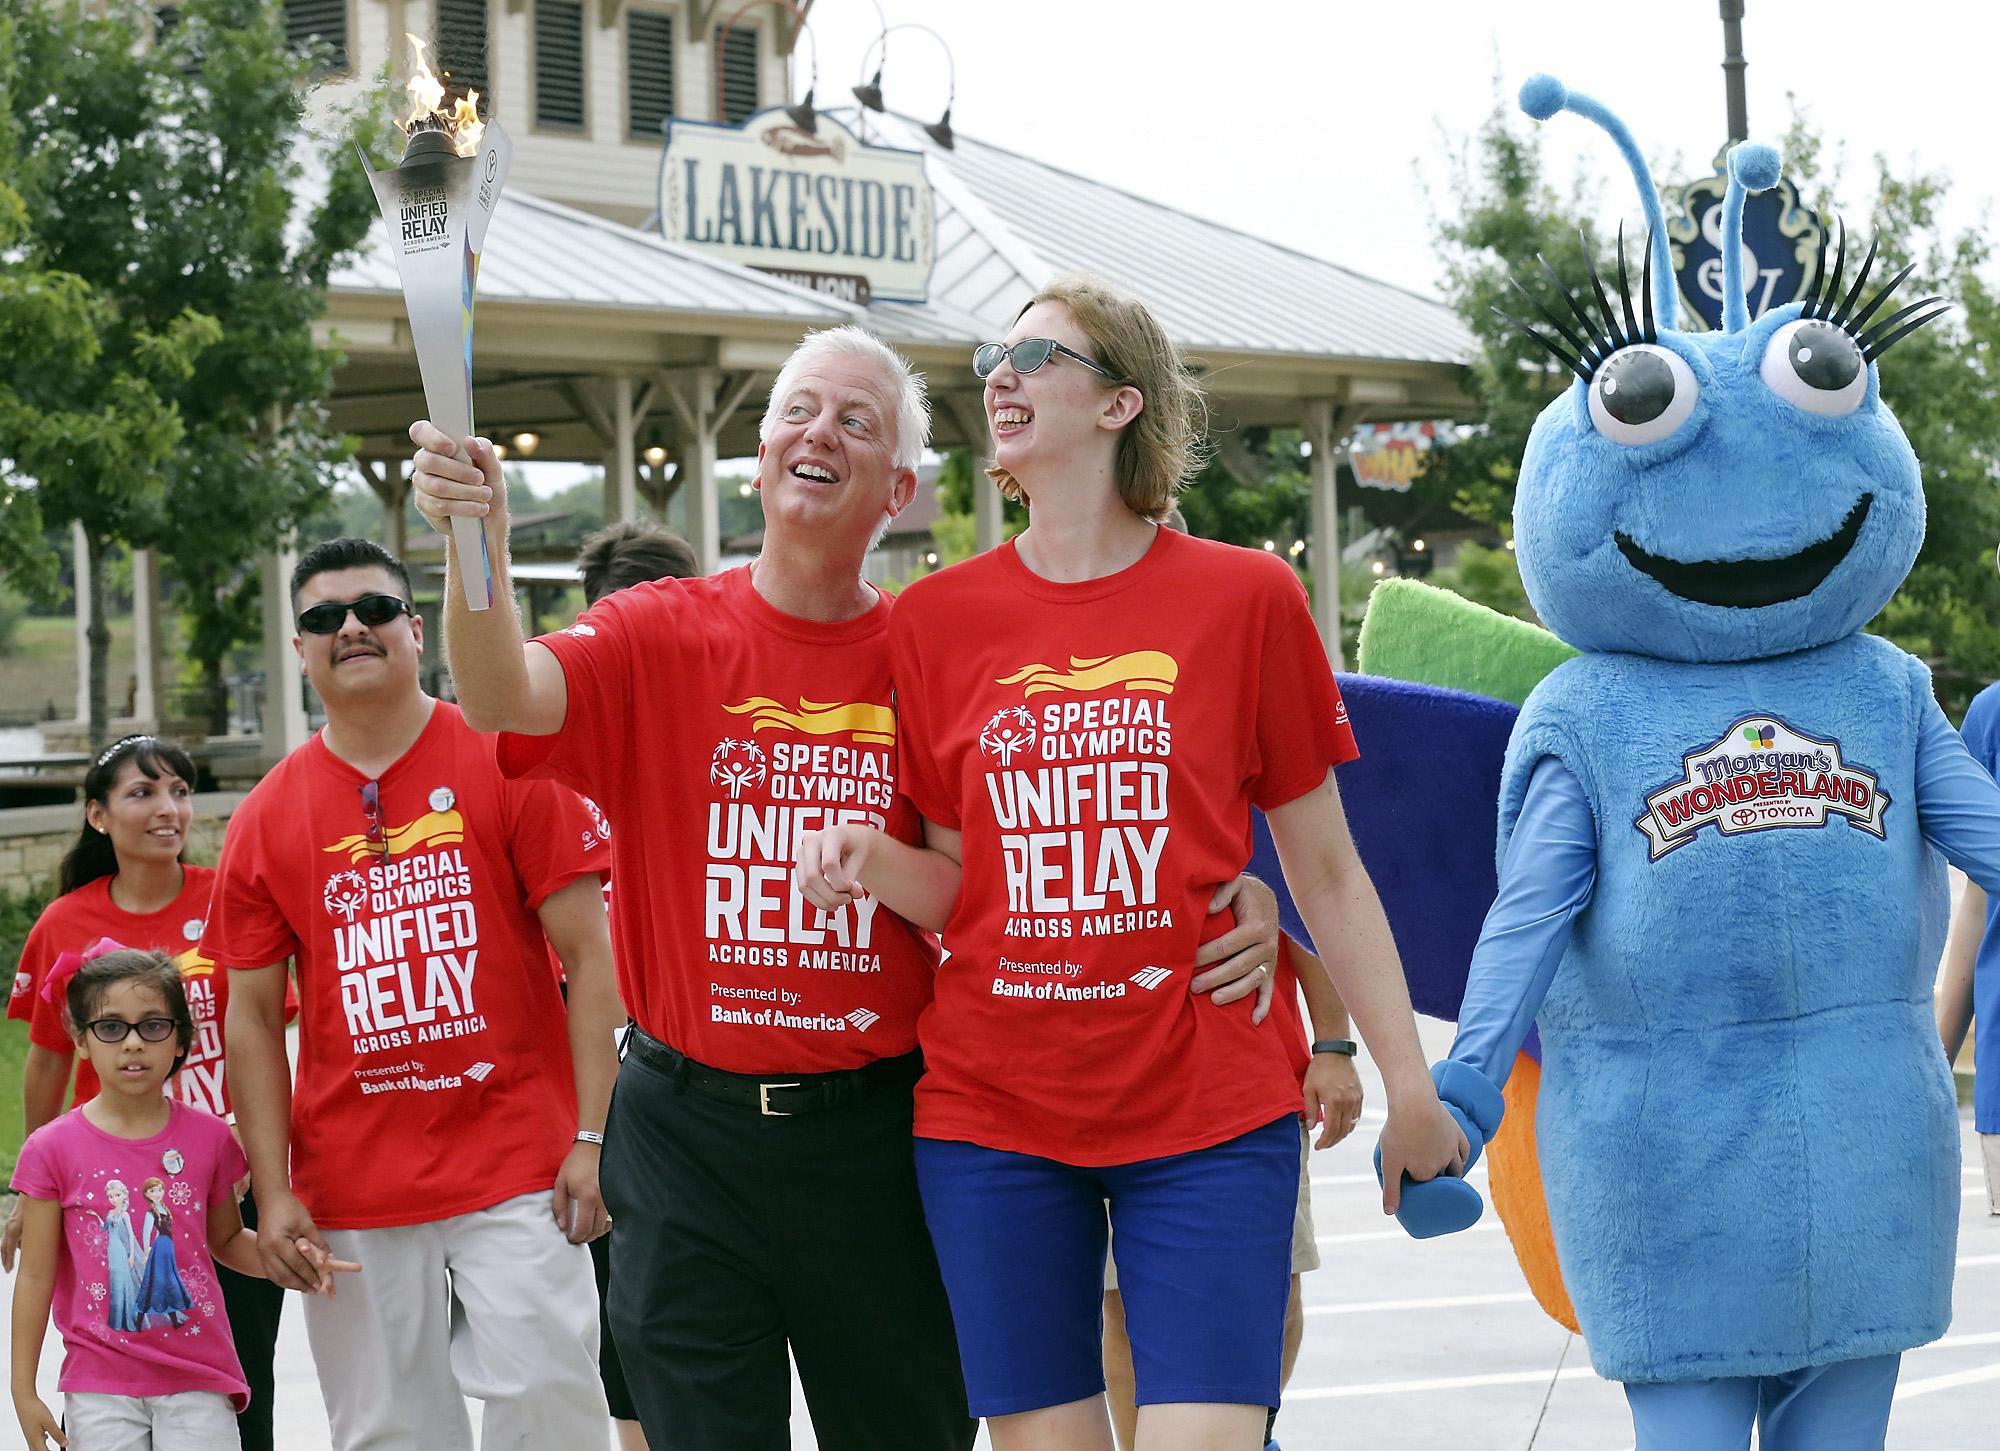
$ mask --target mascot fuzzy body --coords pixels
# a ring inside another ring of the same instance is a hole
[[[1811,297],[1748,322],[1738,246],[1744,195],[1776,183],[1776,152],[1747,144],[1732,151],[1724,215],[1725,329],[1681,334],[1658,194],[1625,127],[1598,103],[1539,76],[1522,89],[1522,107],[1540,120],[1567,108],[1610,131],[1633,170],[1652,225],[1636,300],[1620,246],[1617,290],[1543,305],[1530,332],[1578,376],[1534,425],[1516,494],[1517,559],[1533,607],[1576,656],[1557,663],[1521,706],[1499,779],[1498,892],[1471,956],[1454,1048],[1435,1076],[1477,1149],[1494,1131],[1517,1055],[1540,1058],[1533,1136],[1562,1283],[1600,1374],[1627,1383],[1642,1451],[1742,1447],[1757,1420],[1768,1451],[1881,1446],[1900,1352],[1938,1337],[1948,1326],[1959,1195],[1957,1110],[1929,1004],[1945,919],[1945,855],[1991,890],[2000,883],[2000,790],[1971,760],[1937,707],[1922,663],[1860,630],[1899,587],[1924,539],[1919,463],[1880,396],[1876,357],[1944,309],[1938,299],[1884,309],[1898,278],[1862,304],[1873,248],[1849,284],[1844,234],[1830,279],[1823,252]],[[1403,1220],[1415,1234],[1445,1233],[1478,1217],[1476,1194],[1461,1180],[1409,1186]]]

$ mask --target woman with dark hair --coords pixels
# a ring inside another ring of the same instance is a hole
[[[66,952],[81,952],[102,938],[163,952],[181,973],[195,1029],[186,1063],[170,1085],[174,1097],[227,1119],[230,1105],[224,1080],[223,1034],[227,979],[197,951],[208,909],[214,870],[183,861],[192,822],[196,766],[181,746],[151,735],[131,735],[113,743],[97,756],[83,780],[84,818],[77,839],[59,865],[58,895],[39,916],[22,950],[7,1015],[31,1024],[22,1095],[27,1134],[59,1116],[74,1063],[76,1105],[96,1096],[98,1077],[78,1054],[60,1004],[39,991],[50,967]],[[284,1292],[266,1280],[242,1276],[225,1267],[219,1270],[226,1306],[253,1396],[238,1425],[244,1448],[271,1447],[272,1362]],[[0,1234],[0,1267],[12,1271],[22,1229],[18,1200]],[[255,1226],[254,1202],[246,1196],[242,1206],[246,1223]]]

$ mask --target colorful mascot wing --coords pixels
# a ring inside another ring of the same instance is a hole
[[[1350,791],[1346,778],[1361,762],[1342,768],[1341,786],[1351,828],[1384,902],[1419,1012],[1456,1021],[1473,945],[1495,892],[1496,830],[1501,764],[1519,705],[1550,671],[1577,652],[1545,630],[1416,581],[1395,580],[1376,588],[1362,627],[1358,662],[1366,685],[1379,693],[1395,691],[1403,713],[1431,716],[1403,728],[1420,740],[1439,725],[1461,732],[1464,777],[1434,797],[1424,782],[1384,804],[1372,793]],[[1573,1331],[1577,1321],[1557,1263],[1539,1167],[1535,1128],[1541,1057],[1539,1039],[1531,1032],[1504,1089],[1505,1118],[1487,1147],[1490,1194],[1532,1292],[1546,1313]],[[1428,840],[1441,831],[1454,831],[1477,863],[1454,856],[1450,869],[1412,891],[1383,891],[1377,861],[1393,870],[1406,864],[1405,840]],[[1506,719],[1497,742],[1487,735],[1486,721]],[[1428,682],[1428,695],[1406,694],[1423,687],[1399,685],[1405,681]],[[1369,713],[1358,707],[1352,712],[1358,729]]]

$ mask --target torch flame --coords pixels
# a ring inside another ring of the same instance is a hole
[[[466,156],[474,155],[485,126],[477,114],[478,91],[471,91],[454,102],[449,111],[444,109],[447,90],[441,78],[432,72],[425,56],[425,44],[418,36],[405,32],[414,55],[414,71],[405,86],[412,108],[408,116],[397,118],[396,123],[407,135],[418,128],[442,130],[450,137],[456,154]]]

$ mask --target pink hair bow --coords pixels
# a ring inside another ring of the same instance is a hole
[[[84,964],[110,951],[124,950],[125,945],[109,937],[103,937],[81,953],[71,951],[62,953],[57,958],[43,981],[40,991],[44,1000],[59,1006],[70,980]]]

